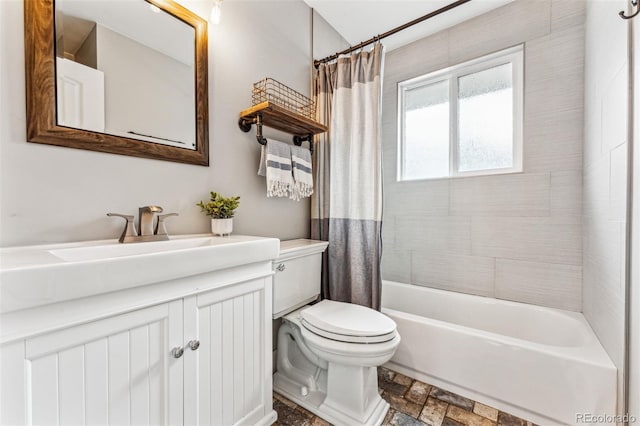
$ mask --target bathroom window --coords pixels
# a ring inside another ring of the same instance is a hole
[[[406,81],[400,83],[398,88],[399,110],[399,180],[413,180],[521,172],[522,167],[523,55],[522,45]]]

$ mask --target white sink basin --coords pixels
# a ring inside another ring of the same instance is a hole
[[[211,237],[198,237],[194,238],[190,238],[153,242],[121,244],[116,242],[100,245],[92,245],[68,248],[49,250],[50,253],[64,261],[82,261],[104,259],[117,257],[141,255],[164,252],[202,247],[224,243],[224,239]]]
[[[242,265],[275,260],[279,252],[279,239],[244,236],[214,237],[210,235],[175,236],[168,241],[121,244],[114,240],[94,241],[76,243],[18,247],[0,249],[0,313],[4,313],[113,291],[168,281]]]

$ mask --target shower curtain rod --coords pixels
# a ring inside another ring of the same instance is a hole
[[[370,44],[374,43],[382,39],[397,33],[412,26],[422,22],[440,14],[455,8],[472,0],[458,0],[430,13],[397,27],[382,34],[380,34],[349,48],[322,59],[314,61],[314,67],[317,68],[321,63],[325,63],[336,59],[341,55],[350,53]]]

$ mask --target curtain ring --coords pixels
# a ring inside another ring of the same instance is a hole
[[[635,12],[628,16],[625,13],[625,11],[621,11],[620,10],[619,15],[621,18],[626,20],[631,19],[640,14],[640,7],[638,1],[639,0],[630,0],[630,1],[632,8],[638,8]]]

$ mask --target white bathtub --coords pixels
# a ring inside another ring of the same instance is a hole
[[[387,281],[383,281],[382,298],[383,312],[395,320],[402,339],[398,350],[387,367],[542,425],[561,424],[585,424],[576,417],[580,413],[597,415],[615,414],[616,400],[616,369],[597,339],[584,317],[578,313],[439,290]]]

